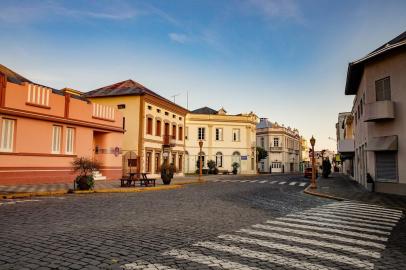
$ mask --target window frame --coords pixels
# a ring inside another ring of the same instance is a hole
[[[377,102],[380,101],[384,101],[388,100],[389,102],[391,99],[391,89],[390,76],[388,76],[381,79],[375,81],[375,98]],[[389,87],[385,89],[385,85]],[[379,89],[380,85],[383,88]],[[381,93],[377,92],[379,91],[383,91]],[[379,94],[382,94],[382,96],[379,96]]]
[[[223,128],[215,128],[215,140],[218,141],[223,141]]]
[[[75,128],[71,127],[67,127],[66,130],[66,136],[65,153],[68,154],[74,154],[75,152],[75,134],[76,132]],[[70,141],[71,147],[71,151],[68,150],[69,142],[69,138],[71,138],[71,143]],[[69,132],[72,131],[72,134],[69,135]]]
[[[54,154],[61,154],[61,152],[62,146],[61,148],[62,142],[62,137],[63,127],[59,125],[52,125],[52,132],[51,149],[51,153]],[[56,138],[55,130],[59,129],[57,130],[59,130],[58,134],[59,138]],[[55,146],[58,145],[58,149],[56,151],[54,146]],[[54,140],[57,139],[57,141]]]
[[[0,152],[7,152],[9,153],[14,151],[15,139],[16,121],[15,119],[7,118],[1,118],[1,122],[0,147]],[[7,130],[8,132],[8,136],[6,137],[5,131],[6,131],[5,127],[5,123],[8,123],[6,122],[11,123],[11,127],[10,129],[10,125]],[[2,147],[6,144],[6,142],[9,147],[10,148],[4,148]]]
[[[203,140],[203,142],[206,138],[205,133],[206,135],[205,129],[207,128],[203,127],[198,127],[198,135],[197,133],[198,137],[197,135],[198,140]]]
[[[234,128],[232,131],[232,141],[235,142],[240,142],[241,140],[241,130],[238,128]],[[238,136],[235,136],[236,135]]]

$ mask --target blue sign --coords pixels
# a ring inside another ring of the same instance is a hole
[[[248,160],[248,156],[241,156],[241,160]]]

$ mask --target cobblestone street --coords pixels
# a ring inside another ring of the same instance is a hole
[[[232,177],[217,177],[202,185],[188,185],[176,190],[138,193],[75,195],[56,197],[39,197],[28,200],[4,200],[0,202],[0,269],[406,269],[406,222],[402,211],[359,202],[347,201],[339,202],[303,194],[304,188],[309,184],[307,179],[297,175],[261,175],[256,178]]]

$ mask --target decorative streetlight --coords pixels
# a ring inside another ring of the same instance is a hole
[[[202,173],[202,154],[203,140],[200,140],[199,143],[200,152],[199,153],[199,181],[201,181]]]
[[[313,189],[317,188],[315,176],[316,175],[315,166],[315,153],[314,149],[315,141],[316,141],[314,137],[312,136],[310,140],[310,141],[312,148],[312,173],[311,188]]]

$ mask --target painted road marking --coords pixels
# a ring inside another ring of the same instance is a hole
[[[268,181],[264,180],[262,181],[258,182],[260,183],[266,183]]]
[[[300,186],[304,186],[308,183],[305,182],[303,182],[298,185]]]
[[[213,242],[199,242],[193,246],[205,247],[203,248],[213,249],[217,251],[226,252],[241,256],[247,258],[258,259],[280,265],[294,267],[294,268],[315,270],[326,269],[337,269],[335,268],[327,267],[317,264],[309,263],[305,261],[301,261],[296,259],[289,258],[285,256],[282,256],[265,252],[260,252],[248,249],[235,246],[223,245]]]
[[[283,185],[287,182],[283,181],[278,183],[280,184],[278,185]]]
[[[288,184],[290,185],[294,185],[298,182],[292,182],[290,183]]]

